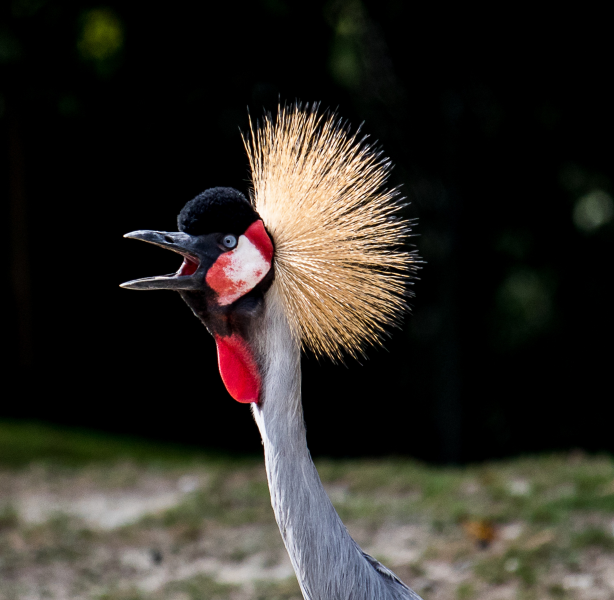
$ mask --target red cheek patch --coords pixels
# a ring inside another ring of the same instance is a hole
[[[273,245],[264,227],[262,220],[258,220],[251,225],[246,231],[244,235],[256,246],[266,261],[270,264],[273,257]]]
[[[216,292],[218,304],[223,307],[231,304],[250,291],[264,278],[271,268],[271,263],[273,255],[273,245],[260,220],[253,223],[244,234],[239,237],[237,246],[234,250],[221,254],[207,272],[206,281],[210,288]]]
[[[221,254],[216,261],[209,269],[206,276],[206,282],[218,295],[218,300],[221,305],[231,304],[234,300],[241,297],[244,286],[244,279],[237,275],[236,263],[238,262],[234,251]]]
[[[257,366],[251,350],[245,340],[237,334],[229,336],[216,336],[219,369],[223,381],[229,394],[236,400],[243,403],[258,402],[260,394],[260,378]]]

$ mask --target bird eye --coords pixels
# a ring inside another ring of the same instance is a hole
[[[231,249],[235,248],[237,244],[237,240],[235,236],[230,234],[227,235],[223,237],[222,243],[225,248]]]

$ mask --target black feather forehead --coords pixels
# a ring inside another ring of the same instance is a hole
[[[187,203],[178,215],[178,227],[180,231],[193,235],[201,235],[216,232],[242,234],[255,221],[260,218],[251,204],[241,192],[232,188],[224,187],[217,187],[206,190]]]

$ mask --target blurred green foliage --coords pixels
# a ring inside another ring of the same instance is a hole
[[[0,421],[0,465],[16,467],[23,466],[33,461],[39,461],[77,466],[92,462],[106,462],[126,459],[141,461],[168,463],[207,459],[212,460],[223,459],[227,456],[184,446],[170,444],[164,445],[150,441],[128,436],[114,436],[98,432],[51,425],[37,422]]]
[[[246,590],[238,584],[221,582],[211,575],[178,575],[150,594],[131,582],[145,573],[161,572],[180,557],[196,562],[202,557],[238,566],[250,564],[256,554],[263,565],[276,565],[284,551],[271,508],[262,459],[211,455],[197,450],[56,427],[0,422],[0,475],[6,482],[21,478],[20,486],[7,485],[0,508],[0,577],[11,583],[15,574],[34,568],[49,574],[61,568],[86,590],[96,589],[101,600],[159,599],[172,597],[228,599]],[[586,573],[597,554],[607,561],[614,555],[614,459],[609,456],[591,456],[575,452],[447,468],[429,466],[409,459],[395,458],[371,460],[318,460],[317,465],[332,501],[352,531],[363,537],[404,528],[411,532],[404,547],[413,557],[397,571],[426,596],[433,566],[448,564],[455,574],[448,590],[459,600],[478,596],[501,585],[510,585],[521,598],[570,595],[566,581],[554,585],[552,575]],[[164,490],[181,489],[175,505],[146,514],[114,528],[99,528],[73,512],[59,510],[34,523],[24,517],[24,484],[31,485],[33,495],[50,490],[116,498],[121,489],[129,496],[148,477]],[[288,600],[301,597],[295,578],[257,581],[249,589],[249,598]],[[471,523],[488,525],[492,536],[485,544],[475,537]],[[136,552],[139,561],[123,563],[116,557]],[[385,550],[378,548],[380,558],[387,562]]]

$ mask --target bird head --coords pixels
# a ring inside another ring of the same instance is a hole
[[[135,231],[124,236],[145,241],[178,252],[185,260],[175,274],[126,282],[122,287],[133,289],[176,289],[217,340],[219,370],[230,395],[242,402],[260,402],[261,378],[252,324],[263,311],[267,290],[274,284],[285,322],[297,344],[319,356],[336,360],[363,355],[367,346],[381,344],[388,326],[397,326],[407,307],[408,285],[420,262],[415,253],[405,248],[412,224],[401,216],[404,206],[397,190],[385,188],[391,165],[389,160],[330,113],[320,114],[317,107],[280,107],[276,119],[269,115],[244,138],[252,175],[250,202],[238,191],[227,188],[211,188],[185,205],[178,218],[179,232]]]
[[[217,343],[220,372],[229,393],[239,402],[254,402],[259,400],[260,379],[256,361],[249,342],[249,321],[262,310],[263,296],[273,280],[273,245],[261,219],[247,199],[237,189],[217,187],[207,190],[186,204],[178,216],[178,232],[166,232],[143,230],[128,233],[124,237],[144,241],[173,251],[183,256],[183,261],[176,273],[139,279],[124,283],[121,287],[138,290],[153,290],[168,289],[178,291],[213,335]]]

